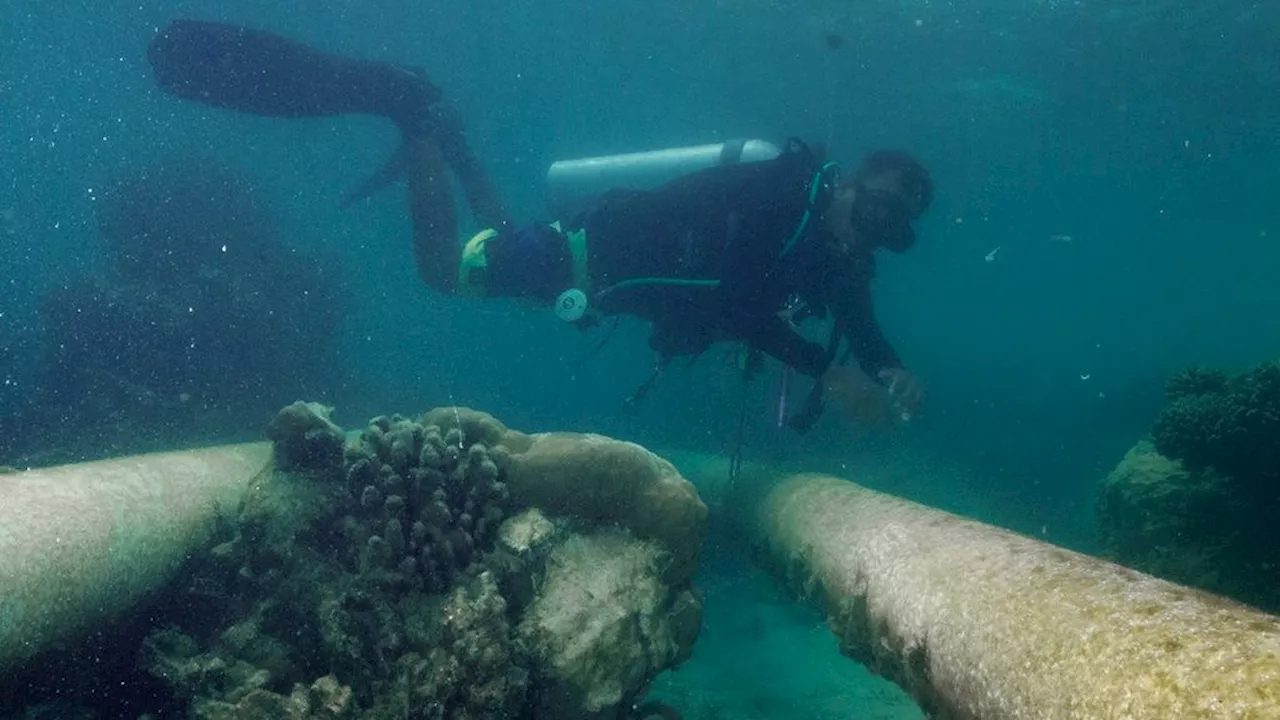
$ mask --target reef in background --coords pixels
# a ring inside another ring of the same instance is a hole
[[[374,418],[356,441],[347,441],[325,406],[297,403],[281,411],[269,427],[279,469],[255,479],[227,541],[216,547],[186,591],[204,611],[148,636],[139,662],[189,703],[188,716],[201,719],[309,718],[513,718],[602,719],[640,717],[636,708],[653,676],[686,660],[701,627],[701,598],[692,585],[707,511],[693,487],[668,463],[636,445],[589,435],[526,435],[508,430],[489,415],[461,408],[435,410],[416,420],[395,416]],[[669,713],[670,709],[647,707],[643,715]]]
[[[332,385],[342,374],[332,360],[337,330],[345,313],[336,258],[292,248],[278,229],[274,213],[248,178],[216,161],[202,157],[178,155],[155,164],[126,168],[96,199],[97,222],[109,262],[103,271],[72,279],[46,293],[39,302],[43,334],[37,379],[14,418],[0,443],[5,463],[33,456],[37,465],[171,448],[194,437],[242,437],[289,400]],[[53,454],[57,448],[74,448],[77,455]]]
[[[1166,385],[1167,403],[1154,424],[1151,440],[1140,441],[1101,483],[1097,509],[1104,548],[1116,561],[1162,577],[1227,595],[1272,611],[1280,610],[1280,588],[1274,582],[1280,563],[1280,440],[1280,362],[1267,362],[1233,378],[1218,370],[1194,368],[1173,375]]]

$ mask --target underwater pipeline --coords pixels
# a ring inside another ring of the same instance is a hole
[[[0,475],[0,672],[16,667],[37,654],[113,620],[170,580],[190,554],[207,545],[220,513],[234,514],[250,481],[270,464],[270,443],[247,444],[119,458]]]
[[[740,478],[722,505],[791,589],[820,604],[843,652],[904,687],[932,717],[987,720],[1060,719],[1280,718],[1280,618],[1222,598],[1154,578],[1118,565],[822,475],[794,475],[779,479],[755,473]]]
[[[836,477],[802,474],[779,478],[751,466],[732,488],[702,486],[791,586],[823,607],[844,652],[906,688],[932,717],[989,720],[1055,719],[1280,718],[1280,618],[1030,538],[880,493]],[[235,511],[248,485],[270,465],[271,445],[258,443],[123,458],[0,475],[0,673],[114,619],[174,578],[188,554],[208,545],[220,514]]]

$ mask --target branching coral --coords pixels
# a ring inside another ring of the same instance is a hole
[[[1166,395],[1171,402],[1190,396],[1194,396],[1212,393],[1219,393],[1225,390],[1229,379],[1226,373],[1217,369],[1198,367],[1192,367],[1174,373],[1166,382],[1165,389]]]
[[[1247,373],[1229,379],[1218,371],[1192,370],[1177,374],[1169,383],[1170,401],[1157,420],[1153,430],[1155,446],[1164,455],[1184,462],[1193,469],[1212,468],[1231,477],[1244,487],[1254,490],[1271,488],[1280,477],[1280,361],[1271,361],[1260,365]]]
[[[500,470],[483,444],[466,445],[461,431],[455,428],[443,433],[437,425],[425,426],[398,416],[375,418],[363,434],[360,443],[348,447],[343,465],[346,482],[361,506],[359,516],[373,532],[363,539],[360,562],[363,570],[383,574],[388,582],[420,583],[429,591],[444,591],[492,545],[498,527],[506,517],[511,495],[500,477]]]

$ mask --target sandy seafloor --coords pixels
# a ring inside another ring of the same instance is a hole
[[[687,720],[921,720],[923,713],[897,686],[868,672],[863,666],[839,653],[836,640],[818,613],[790,599],[766,572],[751,563],[745,553],[713,530],[707,537],[697,586],[704,592],[704,624],[692,658],[680,668],[660,676],[648,696],[672,705]]]
[[[658,449],[657,454],[673,462],[684,476],[692,481],[710,507],[711,514],[695,583],[704,595],[703,627],[689,661],[656,679],[647,698],[670,704],[687,720],[921,720],[925,715],[901,689],[842,654],[821,613],[789,596],[770,573],[752,560],[748,549],[727,529],[722,506],[729,460],[715,455]],[[869,476],[901,473],[891,462],[885,467],[862,466],[860,470]],[[785,463],[769,466],[770,471],[783,471]]]

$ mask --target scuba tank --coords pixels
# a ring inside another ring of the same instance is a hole
[[[749,139],[648,151],[556,161],[547,170],[545,185],[550,208],[556,217],[567,217],[595,196],[612,189],[649,189],[688,173],[717,165],[770,160],[781,154],[779,148],[768,141]]]

